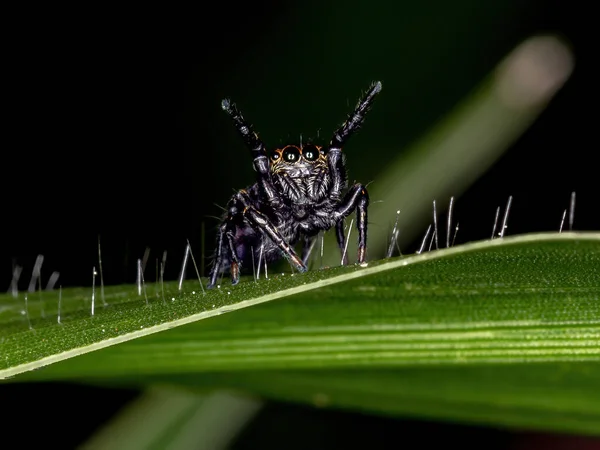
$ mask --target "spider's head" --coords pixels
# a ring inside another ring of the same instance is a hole
[[[322,147],[311,144],[306,144],[302,146],[288,145],[274,150],[271,155],[271,169],[273,173],[285,174],[290,177],[295,178],[306,177],[314,174],[327,167],[326,156]]]

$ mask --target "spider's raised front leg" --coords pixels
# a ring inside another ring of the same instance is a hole
[[[344,160],[342,153],[342,149],[348,140],[362,125],[366,115],[370,109],[377,94],[381,91],[382,87],[381,82],[375,82],[358,102],[355,108],[349,115],[346,121],[335,131],[328,147],[322,150],[327,156],[329,171],[332,182],[329,197],[338,200],[346,186],[347,178]]]
[[[251,152],[253,159],[254,168],[257,174],[257,179],[261,192],[264,194],[266,202],[275,207],[282,203],[280,197],[273,184],[271,177],[270,163],[266,151],[264,143],[253,130],[252,125],[247,122],[234,103],[227,99],[223,99],[221,107],[231,118],[238,132]]]
[[[356,224],[358,232],[357,264],[364,264],[366,256],[368,211],[367,210],[369,202],[369,196],[365,186],[361,184],[355,184],[349,191],[337,208],[334,214],[338,221],[336,225],[336,234],[338,238],[338,243],[343,254],[344,248],[343,219],[350,215],[355,208],[357,212],[357,217]],[[343,260],[343,265],[347,262]]]
[[[339,201],[342,192],[347,185],[347,177],[342,148],[353,133],[361,127],[368,112],[376,96],[382,89],[381,82],[374,82],[368,91],[364,94],[346,120],[334,133],[329,145],[326,150],[329,173],[332,181],[328,197],[333,201]],[[342,256],[342,265],[347,264],[347,257],[344,253],[345,241],[343,226],[343,219],[349,215],[353,210],[357,208],[357,226],[359,233],[358,253],[357,262],[360,264],[364,263],[366,255],[367,223],[367,208],[369,200],[368,194],[364,185],[356,184],[349,191],[336,209],[336,237]]]

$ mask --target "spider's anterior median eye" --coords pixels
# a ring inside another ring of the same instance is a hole
[[[297,162],[300,156],[300,152],[296,147],[290,146],[284,149],[283,153],[283,157],[284,161],[291,163]]]
[[[302,154],[304,158],[305,159],[309,161],[314,161],[318,159],[319,155],[319,151],[317,147],[311,144],[309,144],[304,146],[302,150]]]

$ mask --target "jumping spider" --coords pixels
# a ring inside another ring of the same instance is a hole
[[[251,152],[258,181],[248,188],[237,192],[228,203],[226,216],[219,228],[214,265],[210,273],[209,288],[214,287],[221,272],[229,263],[232,285],[239,283],[241,263],[249,262],[260,251],[267,262],[278,259],[282,254],[298,272],[305,272],[312,242],[321,230],[327,230],[335,226],[337,241],[342,252],[343,264],[347,264],[347,258],[343,250],[345,246],[344,219],[356,209],[357,213],[358,245],[357,264],[364,264],[366,255],[368,194],[365,185],[355,183],[342,198],[342,194],[347,187],[347,176],[342,148],[353,133],[359,129],[376,96],[382,89],[380,81],[372,84],[345,121],[334,134],[328,146],[321,147],[313,144],[283,146],[274,150],[269,157],[264,144],[233,103],[226,99],[222,101],[222,108],[231,118],[238,132]],[[293,247],[302,239],[302,258],[298,257]]]

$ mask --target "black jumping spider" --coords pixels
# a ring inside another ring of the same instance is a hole
[[[352,134],[359,129],[375,97],[381,91],[382,85],[377,81],[367,91],[347,119],[334,134],[328,146],[320,147],[312,144],[283,146],[274,150],[269,157],[264,144],[233,103],[226,99],[222,101],[222,109],[228,113],[252,154],[257,182],[245,190],[241,190],[232,197],[227,206],[227,214],[219,229],[214,265],[210,273],[209,288],[215,285],[219,274],[229,263],[232,283],[238,284],[241,264],[250,261],[260,250],[267,262],[277,259],[282,255],[300,272],[305,272],[312,241],[321,230],[327,230],[335,226],[337,240],[346,264],[347,258],[344,253],[345,239],[343,225],[344,219],[356,209],[357,213],[358,245],[357,264],[364,264],[366,255],[368,194],[364,185],[355,183],[342,198],[342,194],[347,187],[347,178],[342,148]],[[301,240],[303,244],[302,259],[297,256],[293,246]]]

